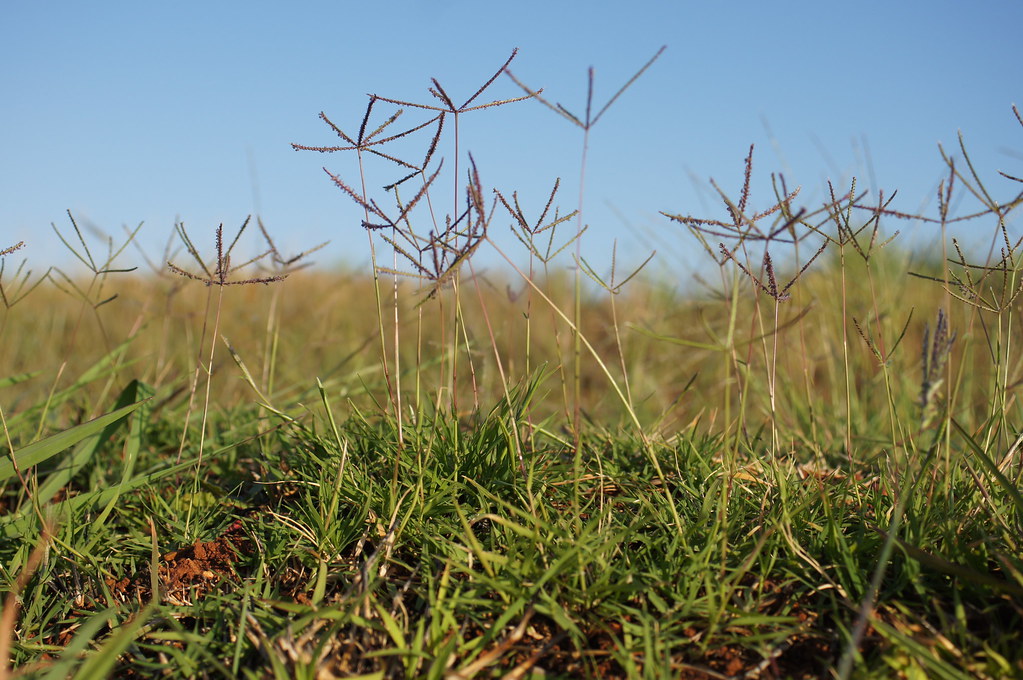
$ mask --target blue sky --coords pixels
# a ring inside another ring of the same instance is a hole
[[[349,132],[357,131],[369,93],[415,101],[431,101],[425,90],[435,76],[455,100],[464,100],[519,47],[512,69],[517,76],[575,112],[584,108],[587,67],[595,67],[598,105],[664,44],[668,50],[592,129],[585,180],[586,254],[598,268],[607,265],[615,238],[624,257],[636,259],[655,246],[667,267],[688,263],[694,243],[658,211],[719,217],[723,212],[708,183],[710,177],[737,196],[748,146],[756,143],[753,208],[770,205],[769,173],[782,171],[808,205],[819,205],[827,178],[843,186],[856,174],[862,188],[900,190],[894,207],[913,213],[930,200],[944,169],[936,143],[955,151],[961,129],[975,163],[996,195],[1006,199],[1018,189],[996,173],[1023,174],[1023,132],[1009,108],[1023,102],[1022,3],[1018,2],[701,2],[485,2],[388,2],[5,3],[0,13],[0,89],[5,95],[0,111],[0,226],[5,244],[26,240],[25,258],[38,267],[67,261],[49,226],[69,227],[65,210],[113,235],[144,221],[139,243],[157,260],[178,219],[202,245],[221,221],[229,230],[257,211],[284,250],[296,251],[328,239],[333,242],[316,256],[320,263],[367,263],[368,243],[359,225],[362,211],[328,182],[323,165],[357,185],[355,157],[292,151],[290,144],[327,145],[340,143],[317,117],[321,110]],[[460,153],[473,152],[485,185],[519,193],[527,212],[538,212],[555,177],[562,177],[562,210],[577,207],[582,137],[580,132],[532,101],[462,117]],[[521,91],[502,77],[483,99],[517,96]],[[501,218],[492,227],[500,245],[520,255]],[[449,169],[456,158],[449,139],[439,151]],[[139,264],[139,255],[130,251],[121,264]],[[377,185],[398,175],[382,168]]]

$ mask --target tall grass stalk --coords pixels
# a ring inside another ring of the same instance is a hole
[[[182,223],[177,224],[177,231],[190,256],[199,266],[203,273],[197,274],[168,262],[169,270],[185,278],[203,282],[208,289],[196,362],[176,462],[180,462],[189,435],[189,422],[201,372],[205,382],[192,493],[189,497],[185,523],[185,534],[190,534],[192,514],[202,478],[201,474],[210,409],[214,362],[220,331],[225,288],[229,286],[241,285],[264,284],[282,280],[288,274],[275,274],[238,280],[228,280],[231,274],[264,258],[273,252],[272,243],[270,250],[240,264],[232,264],[231,254],[250,222],[250,218],[245,219],[231,243],[225,249],[223,237],[223,224],[215,229],[215,259],[212,268],[206,264]],[[214,315],[212,329],[209,334],[209,350],[208,359],[203,370],[203,353],[207,336],[207,325],[211,308]],[[217,297],[215,306],[213,306],[213,286],[217,286]]]
[[[617,90],[597,112],[593,115],[594,67],[589,67],[587,74],[587,90],[584,116],[578,116],[559,103],[552,103],[543,97],[540,90],[531,89],[517,78],[505,67],[504,72],[528,95],[581,130],[582,134],[582,145],[580,155],[579,186],[576,216],[573,315],[573,324],[576,329],[581,327],[582,266],[581,245],[584,226],[584,209],[587,162],[591,131],[603,115],[628,88],[636,82],[668,47],[664,45]],[[575,449],[580,450],[581,422],[581,376],[582,342],[577,330],[573,337],[573,403],[572,407]]]

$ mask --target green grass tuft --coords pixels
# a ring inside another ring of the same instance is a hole
[[[656,60],[657,54],[595,115],[573,114],[513,77],[526,96],[476,100],[501,85],[513,56],[462,105],[434,79],[427,104],[371,96],[357,135],[322,117],[344,146],[296,148],[357,155],[358,182],[327,171],[344,196],[362,206],[374,263],[369,274],[305,270],[305,254],[284,258],[261,222],[257,256],[241,258],[247,219],[228,245],[216,227],[213,256],[205,260],[182,225],[175,230],[193,264],[141,273],[115,264],[138,230],[102,259],[70,218],[75,237],[60,236],[89,273],[0,269],[0,330],[5,360],[0,396],[5,453],[0,462],[0,677],[249,678],[624,678],[1023,677],[1023,496],[1023,413],[1017,398],[1023,360],[1016,338],[1023,262],[1009,225],[1023,193],[998,203],[961,147],[958,161],[949,156],[936,215],[904,215],[887,198],[832,188],[821,206],[802,206],[779,176],[767,207],[754,206],[751,147],[736,199],[720,190],[724,215],[706,218],[665,210],[666,227],[687,230],[709,257],[711,276],[688,288],[654,273],[658,259],[623,269],[612,248],[609,267],[580,258],[586,203],[559,210],[557,177],[545,206],[522,206],[515,192],[489,190],[458,129],[460,116],[537,99],[583,129],[585,146],[600,143],[596,121]],[[940,238],[928,253],[907,248],[881,224],[907,218],[931,224]],[[991,254],[970,252],[954,237],[957,228],[991,229]],[[523,251],[500,251],[489,234],[509,221]],[[480,249],[492,249],[509,267],[484,275],[473,266]],[[976,199],[977,210],[956,218],[954,189]],[[385,178],[383,192],[372,192],[366,176]]]

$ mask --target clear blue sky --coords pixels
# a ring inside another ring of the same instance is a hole
[[[514,74],[576,112],[583,109],[587,67],[595,67],[598,104],[664,44],[668,51],[593,129],[586,180],[587,252],[598,266],[608,262],[612,238],[629,257],[638,257],[652,234],[671,267],[671,250],[692,252],[692,243],[657,211],[722,216],[707,179],[737,194],[748,145],[756,143],[754,208],[770,204],[769,172],[783,171],[790,185],[802,185],[805,202],[819,204],[828,177],[842,186],[858,174],[861,187],[900,191],[895,207],[913,212],[930,199],[944,170],[936,143],[955,149],[958,130],[997,196],[1007,197],[1018,188],[997,176],[997,169],[1023,176],[1023,132],[1009,108],[1023,102],[1023,1],[829,2],[534,1],[492,2],[397,0],[393,2],[11,2],[0,9],[0,226],[5,244],[26,240],[24,255],[37,267],[67,260],[50,232],[51,222],[68,229],[66,211],[113,234],[144,221],[141,242],[156,259],[179,218],[203,245],[219,222],[231,229],[257,211],[285,249],[296,250],[329,239],[333,243],[316,257],[320,263],[369,261],[360,210],[328,182],[323,164],[357,184],[353,157],[293,151],[290,142],[314,145],[340,143],[316,116],[321,110],[354,134],[370,93],[423,102],[431,77],[437,77],[454,99],[465,100],[518,47]],[[464,116],[461,152],[473,151],[485,185],[519,192],[529,212],[538,211],[555,176],[564,178],[561,205],[568,211],[577,204],[581,134],[534,102]],[[501,78],[485,98],[520,95],[513,83]],[[500,241],[514,251],[504,220],[496,221]],[[455,151],[446,143],[439,152],[451,168]],[[141,262],[133,251],[122,264]]]

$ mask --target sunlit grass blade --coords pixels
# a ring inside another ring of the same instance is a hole
[[[117,611],[114,607],[92,615],[80,625],[73,639],[64,647],[56,661],[45,669],[45,673],[40,674],[41,680],[65,680],[72,676],[76,666],[80,667],[82,656],[104,628],[117,617]]]
[[[108,426],[124,418],[141,406],[142,402],[137,403],[126,406],[77,426],[73,427],[21,448],[13,453],[13,462],[9,456],[0,461],[0,482],[4,482],[15,475],[15,462],[20,471],[39,464],[61,453],[82,440],[99,433]]]
[[[995,480],[999,487],[1004,491],[1011,501],[1015,510],[1017,525],[1017,530],[1023,533],[1023,498],[1018,487],[1005,476],[991,457],[987,455],[981,446],[962,426],[957,420],[952,419],[951,423],[981,463],[986,474]]]
[[[156,605],[149,605],[133,615],[130,620],[115,627],[114,631],[95,652],[89,655],[77,670],[74,676],[74,680],[91,680],[108,677],[116,665],[120,656],[137,637],[140,632],[157,610]]]

